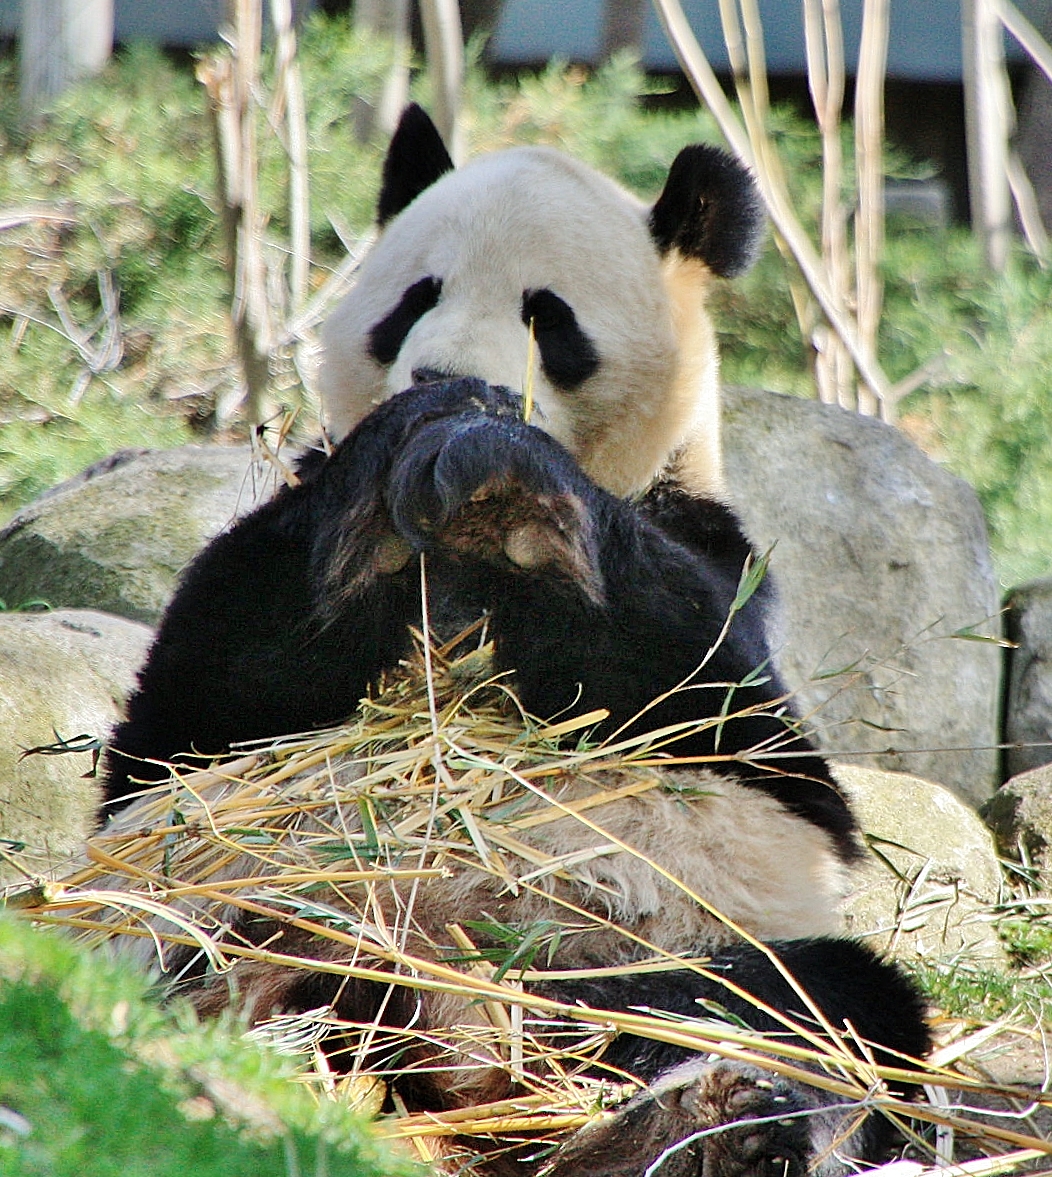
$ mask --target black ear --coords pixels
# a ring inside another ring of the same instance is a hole
[[[382,226],[408,206],[413,200],[454,166],[434,123],[420,106],[413,104],[405,108],[390,143],[382,172],[382,181],[377,210],[377,223]]]
[[[720,277],[734,277],[746,271],[755,259],[762,237],[765,220],[763,205],[753,178],[747,169],[728,153],[709,145],[697,144],[683,149],[673,162],[664,189],[650,212],[649,223],[651,234],[660,252],[665,254],[674,249],[686,256],[699,259]]]

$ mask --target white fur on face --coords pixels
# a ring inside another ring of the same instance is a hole
[[[692,284],[699,303],[693,315],[672,307],[665,270],[647,230],[645,208],[611,181],[572,159],[545,148],[518,148],[485,156],[442,178],[390,223],[364,264],[356,287],[335,309],[322,332],[325,351],[321,385],[328,427],[337,439],[346,435],[375,405],[412,384],[414,369],[478,377],[522,392],[527,383],[529,336],[521,316],[524,291],[550,289],[569,305],[600,356],[598,371],[573,390],[560,390],[546,378],[536,351],[532,374],[533,422],[570,449],[590,476],[619,496],[642,491],[692,435],[707,428],[717,437],[715,343],[701,304],[704,282]],[[398,305],[406,288],[427,277],[442,281],[439,303],[414,324],[392,366],[384,368],[369,355],[369,331]]]

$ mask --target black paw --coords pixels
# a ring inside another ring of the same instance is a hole
[[[603,595],[589,502],[594,490],[566,451],[543,432],[506,413],[470,409],[453,415],[431,419],[413,428],[392,465],[384,500],[396,530],[417,548],[437,547],[462,558],[475,558],[500,567],[529,571],[553,571],[573,581],[597,602]]]
[[[504,389],[493,387],[475,378],[455,378],[418,384],[380,403],[336,449],[328,465],[345,467],[349,476],[353,471],[360,480],[369,482],[378,492],[389,474],[392,462],[414,432],[437,421],[454,418],[517,417],[521,415],[520,398]]]
[[[411,558],[415,544],[393,524],[382,494],[391,476],[391,466],[416,433],[439,423],[516,416],[520,411],[517,396],[474,379],[460,378],[419,384],[379,404],[336,449],[328,460],[314,466],[310,472],[311,511],[314,517],[312,558],[316,582],[322,584],[323,611],[334,610],[345,597],[356,595],[376,579],[399,571]]]
[[[609,1118],[579,1132],[561,1148],[543,1177],[591,1177],[600,1173],[615,1177],[640,1177],[651,1169],[660,1177],[805,1177],[814,1152],[809,1113],[819,1108],[810,1091],[746,1064],[723,1061],[709,1063],[696,1060],[675,1068]]]

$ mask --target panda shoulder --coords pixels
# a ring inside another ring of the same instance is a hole
[[[649,521],[672,539],[708,562],[740,571],[747,560],[755,554],[753,546],[744,532],[740,519],[728,503],[714,496],[703,496],[691,492],[674,479],[663,479],[654,484],[639,503],[640,511]]]

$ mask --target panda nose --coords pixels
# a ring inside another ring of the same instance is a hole
[[[522,397],[517,391],[503,386],[491,385],[477,377],[465,376],[430,368],[421,367],[412,369],[413,386],[432,384],[459,385],[466,405],[471,404],[478,410],[500,417],[507,416],[522,417]]]

